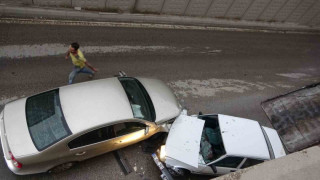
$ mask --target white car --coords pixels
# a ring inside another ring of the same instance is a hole
[[[261,163],[268,160],[285,156],[286,154],[281,141],[277,133],[274,129],[268,128],[260,125],[257,121],[241,118],[218,114],[219,115],[205,115],[193,116],[181,115],[175,120],[170,129],[165,145],[158,150],[159,159],[164,163],[170,173],[175,176],[183,175],[188,172],[196,174],[213,175],[221,175],[236,171],[240,169]]]

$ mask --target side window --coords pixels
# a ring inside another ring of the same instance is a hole
[[[242,166],[241,169],[249,167],[255,165],[259,164],[265,161],[261,160],[259,160],[247,158],[247,159]]]
[[[242,162],[243,158],[237,157],[227,157],[213,164],[216,166],[222,167],[237,168],[240,163]]]
[[[72,149],[87,145],[96,143],[110,139],[115,137],[114,135],[114,131],[112,126],[107,126],[109,127],[104,127],[87,133],[73,140],[68,143],[69,148]]]
[[[123,123],[117,124],[112,127],[114,127],[115,135],[116,137],[120,136],[134,132],[144,129],[146,129],[146,125],[141,123],[135,122],[127,122]]]

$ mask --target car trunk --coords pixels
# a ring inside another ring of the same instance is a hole
[[[3,142],[4,150],[6,149],[5,155],[7,159],[9,149],[15,157],[18,158],[30,154],[38,153],[38,152],[34,145],[29,132],[26,120],[25,113],[25,108],[26,98],[24,98],[19,100],[9,103],[5,106],[3,113],[4,113],[3,128],[1,131],[3,138],[7,143]]]
[[[268,117],[272,125],[279,135],[288,152],[292,153],[314,145],[319,144],[320,138],[320,83],[307,86],[295,91],[264,101],[261,105],[263,109]]]

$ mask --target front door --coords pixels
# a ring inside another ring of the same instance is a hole
[[[130,145],[136,143],[149,137],[148,135],[149,135],[147,131],[149,131],[149,127],[142,123],[136,122],[123,122],[125,123],[121,123],[113,125],[114,130],[115,134],[114,145],[114,149],[119,149]]]
[[[208,163],[206,167],[202,170],[202,173],[207,174],[211,174],[222,175],[227,174],[231,172],[234,172],[238,170],[239,166],[243,160],[245,158],[238,157],[226,156],[226,157],[217,161],[213,163]],[[216,174],[213,170],[212,165],[215,166],[215,167],[217,171]]]

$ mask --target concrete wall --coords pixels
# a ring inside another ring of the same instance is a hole
[[[43,6],[52,6],[79,7],[91,9],[97,9],[107,11],[134,12],[164,14],[188,16],[209,17],[218,18],[240,20],[274,22],[286,22],[304,25],[315,26],[320,27],[320,0],[32,0],[0,0],[0,2],[21,2]]]

